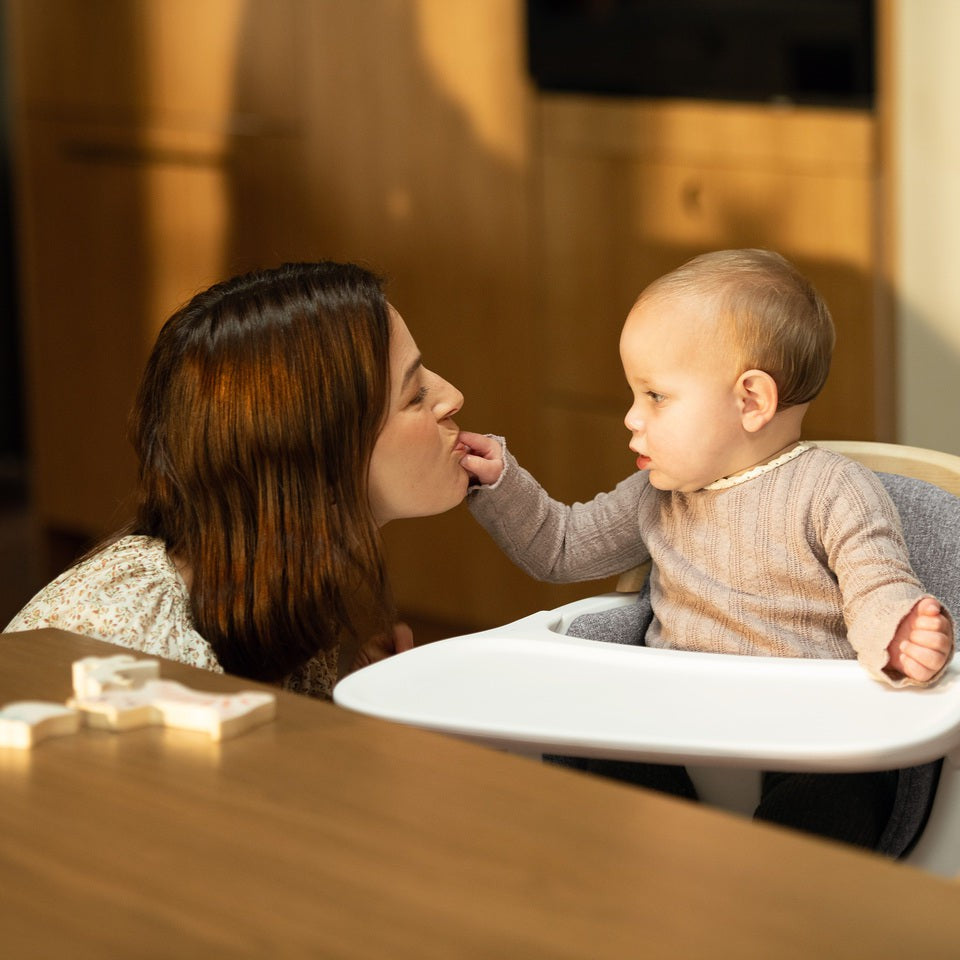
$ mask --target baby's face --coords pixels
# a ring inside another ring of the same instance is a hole
[[[695,297],[654,297],[637,304],[628,315],[619,344],[624,371],[635,400],[624,419],[631,436],[630,448],[638,455],[637,468],[648,470],[651,484],[661,490],[695,491],[718,479],[741,470],[743,430],[737,396],[734,389],[738,376],[733,360],[713,335],[703,335],[716,327],[709,318],[710,303]]]

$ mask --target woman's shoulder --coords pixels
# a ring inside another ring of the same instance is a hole
[[[12,631],[55,627],[115,643],[142,652],[214,670],[220,669],[212,649],[193,627],[188,593],[161,540],[143,536],[128,536],[119,539],[80,561],[43,588],[17,615],[5,629]]]
[[[282,683],[283,688],[291,692],[327,700],[332,699],[332,691],[337,679],[338,647],[325,651],[320,651],[312,658],[288,676]]]
[[[163,542],[159,539],[143,536],[125,536],[85,557],[61,574],[36,595],[33,601],[64,603],[68,605],[91,602],[107,606],[115,604],[136,603],[138,599],[155,593],[185,594],[185,589],[167,555]]]

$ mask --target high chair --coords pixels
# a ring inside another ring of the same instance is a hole
[[[632,570],[620,578],[617,593],[589,597],[497,628],[426,645],[349,675],[333,690],[336,703],[351,709],[460,736],[519,753],[685,764],[703,801],[748,816],[756,807],[761,769],[848,772],[901,768],[896,805],[882,842],[884,852],[936,873],[960,875],[960,656],[953,661],[941,681],[931,688],[892,689],[870,678],[856,662],[766,658],[653,649],[639,645],[652,615],[642,574]],[[822,441],[816,445],[843,453],[877,471],[900,512],[914,569],[927,590],[941,599],[960,623],[960,457],[891,443]]]

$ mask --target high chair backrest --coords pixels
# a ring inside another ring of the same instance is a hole
[[[861,463],[874,471],[910,477],[931,483],[956,496],[960,496],[960,456],[928,449],[884,442],[864,441],[812,441],[817,446],[846,456]],[[631,593],[641,591],[649,571],[649,563],[625,571],[619,578],[616,587],[617,592]]]

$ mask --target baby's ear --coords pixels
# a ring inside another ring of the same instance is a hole
[[[747,432],[755,433],[772,420],[777,411],[779,397],[776,382],[768,373],[755,369],[745,371],[734,385],[743,426]]]

